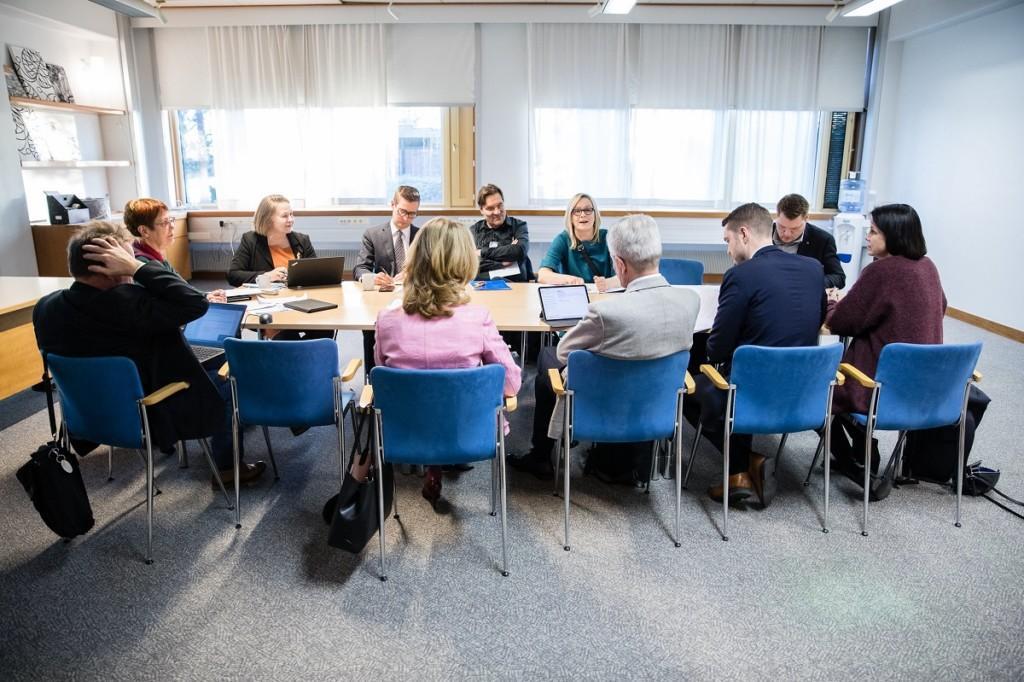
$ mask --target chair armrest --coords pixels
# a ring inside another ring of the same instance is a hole
[[[349,362],[341,376],[342,382],[351,381],[356,372],[362,364],[362,360],[358,358],[353,358]]]
[[[516,411],[518,405],[516,396],[505,396],[504,399],[505,406],[505,410],[510,413]]]
[[[186,389],[191,385],[187,382],[172,382],[142,398],[140,402],[145,406],[149,407],[157,404],[169,397]]]
[[[689,372],[687,371],[684,378],[685,392],[687,395],[691,395],[695,393],[695,383],[693,378]]]
[[[226,361],[218,370],[218,376],[226,380],[230,374],[229,365]]]
[[[841,363],[839,367],[840,372],[854,380],[866,388],[874,388],[877,386],[876,382],[854,366],[848,363]]]
[[[836,381],[837,385],[841,386],[845,384],[845,375],[838,371],[836,373]]]
[[[729,390],[729,384],[713,366],[709,364],[701,364],[700,369],[701,373],[708,377],[716,388],[723,390]]]
[[[550,368],[548,372],[551,385],[553,391],[557,396],[561,396],[565,394],[565,390],[560,372],[554,368]]]
[[[975,383],[980,383],[983,378],[983,374],[976,370],[972,373],[971,380]]]
[[[367,384],[363,387],[356,407],[361,410],[367,410],[372,406],[373,400],[373,390],[371,385]]]

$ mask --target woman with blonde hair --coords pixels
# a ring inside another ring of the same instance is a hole
[[[307,235],[293,231],[294,217],[289,199],[279,194],[271,194],[261,200],[254,215],[253,230],[243,235],[233,257],[227,277],[230,284],[236,287],[255,281],[260,274],[269,273],[271,282],[284,282],[287,278],[287,265],[290,260],[298,258],[316,258],[316,253]]]
[[[411,245],[405,264],[405,281],[401,307],[381,310],[376,321],[375,362],[379,365],[403,369],[450,369],[475,367],[484,364],[502,364],[505,369],[504,395],[515,396],[521,385],[521,373],[485,307],[470,304],[467,286],[478,270],[478,256],[472,236],[463,225],[440,216],[427,222],[418,232]],[[428,467],[422,494],[437,512],[445,511],[447,504],[441,497],[441,467]]]
[[[565,214],[565,231],[558,234],[552,242],[538,270],[538,281],[542,284],[580,284],[594,282],[600,292],[618,286],[607,242],[607,230],[600,229],[601,217],[591,196],[584,193],[578,193],[569,201]]]

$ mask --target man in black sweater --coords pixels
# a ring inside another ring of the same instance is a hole
[[[471,226],[471,230],[478,249],[480,260],[477,279],[506,279],[510,281],[528,282],[529,274],[528,256],[529,252],[529,234],[526,222],[507,215],[504,204],[504,198],[501,189],[491,183],[480,187],[477,196],[477,204],[484,218]]]
[[[807,222],[809,203],[804,197],[798,194],[789,194],[780,199],[777,206],[777,213],[772,236],[773,244],[785,252],[813,258],[822,264],[825,274],[825,288],[844,289],[846,278],[837,254],[837,247],[833,237],[830,233]]]

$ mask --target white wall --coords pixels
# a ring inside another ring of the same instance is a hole
[[[1024,329],[1024,303],[1020,292],[1021,236],[1019,209],[1021,160],[1024,156],[1024,138],[1020,124],[1024,103],[1024,5],[1018,5],[920,34],[902,42],[897,73],[888,77],[889,98],[879,103],[891,121],[886,131],[879,131],[879,142],[890,146],[886,151],[888,174],[871,182],[879,203],[897,201],[912,204],[921,215],[930,252],[940,271],[949,305],[1018,329]]]

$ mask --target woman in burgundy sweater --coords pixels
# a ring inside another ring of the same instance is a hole
[[[874,376],[882,348],[889,343],[941,344],[943,340],[943,319],[947,303],[934,262],[926,257],[926,245],[918,213],[907,204],[890,204],[877,207],[871,212],[871,225],[867,235],[867,251],[875,260],[864,268],[856,282],[841,301],[830,301],[825,324],[837,335],[853,337],[842,359],[870,376]],[[864,431],[845,419],[837,419],[832,430],[832,451],[842,468],[862,461]],[[834,392],[833,414],[867,413],[871,392],[853,381],[848,381]],[[872,458],[873,471],[878,472],[877,446]]]

